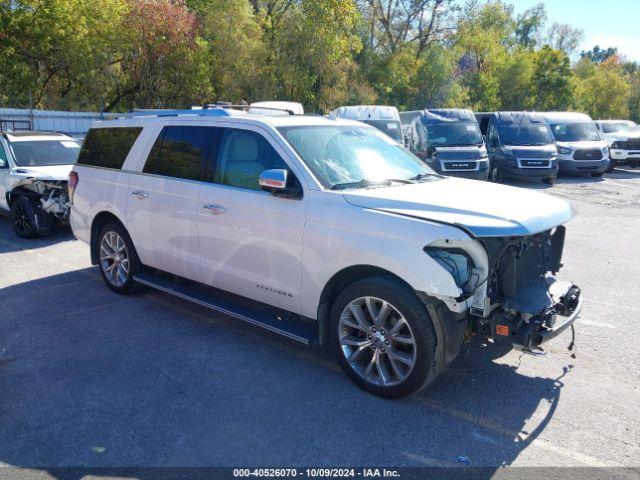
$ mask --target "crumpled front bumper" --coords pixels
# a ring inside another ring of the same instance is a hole
[[[491,326],[492,336],[497,339],[501,337],[509,340],[515,348],[527,352],[536,353],[540,346],[558,336],[575,323],[581,313],[583,305],[583,296],[579,287],[569,282],[554,282],[549,289],[549,294],[552,304],[543,310],[534,314],[524,313],[516,313],[512,311],[501,309],[494,311],[491,318]]]

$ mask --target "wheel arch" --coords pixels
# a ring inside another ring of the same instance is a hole
[[[98,243],[98,236],[102,228],[112,220],[122,226],[126,230],[124,223],[113,213],[109,211],[102,211],[94,217],[91,225],[90,234],[90,249],[91,263],[94,265],[98,264],[99,260]]]

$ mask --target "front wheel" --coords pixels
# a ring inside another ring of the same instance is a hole
[[[110,222],[102,228],[98,237],[99,266],[102,278],[108,287],[117,293],[124,294],[130,293],[134,290],[136,283],[133,278],[134,274],[138,272],[140,265],[135,249],[131,240],[125,229],[118,223],[114,222]]]
[[[33,207],[29,201],[29,199],[23,196],[18,196],[13,201],[10,208],[12,225],[15,233],[20,237],[25,238],[34,238],[40,236],[36,226],[37,222],[35,213]]]
[[[603,176],[603,172],[592,172],[591,175],[591,177],[596,178],[601,178]]]
[[[550,185],[554,185],[556,182],[556,177],[549,177],[551,178],[546,178],[541,181],[544,183]]]
[[[436,338],[433,325],[425,307],[413,291],[392,277],[381,276],[368,278],[354,283],[343,290],[334,303],[330,316],[332,342],[341,367],[348,377],[362,388],[374,394],[388,398],[400,398],[416,393],[436,378],[435,357]]]

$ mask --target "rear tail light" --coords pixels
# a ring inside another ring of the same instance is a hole
[[[73,171],[69,173],[68,185],[69,201],[72,205],[73,204],[73,200],[74,194],[76,187],[79,182],[79,177],[77,172]]]

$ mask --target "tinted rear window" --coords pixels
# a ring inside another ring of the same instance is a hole
[[[144,166],[143,172],[171,177],[203,181],[207,179],[206,169],[210,164],[209,160],[214,152],[216,127],[170,126],[164,128],[155,143]]]
[[[142,127],[123,127],[119,128],[102,128],[90,129],[83,143],[78,160],[78,164],[108,168],[117,169],[121,169],[131,148],[142,131]]]

